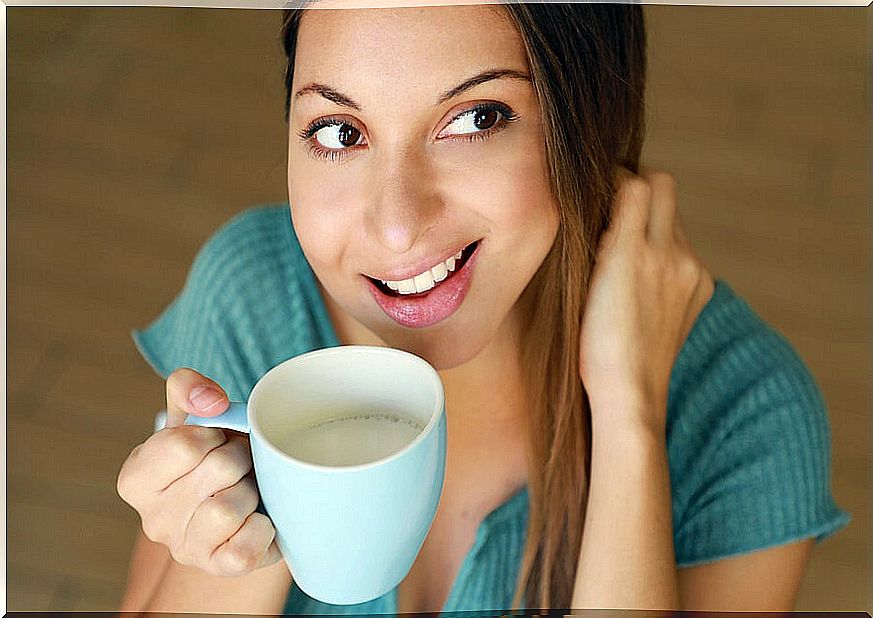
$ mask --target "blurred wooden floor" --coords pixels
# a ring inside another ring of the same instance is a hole
[[[127,453],[149,433],[153,413],[163,406],[163,384],[137,355],[128,332],[149,322],[178,293],[197,248],[219,224],[247,206],[286,199],[279,15],[276,11],[130,8],[12,8],[7,8],[8,134],[7,252],[8,610],[117,610],[138,518],[115,494],[115,477]],[[693,243],[712,271],[729,282],[766,319],[789,338],[815,374],[830,408],[833,442],[833,487],[838,503],[854,514],[852,525],[816,548],[797,608],[804,610],[872,610],[869,585],[871,306],[868,121],[865,87],[866,9],[650,7],[650,127],[646,162],[672,171],[680,183],[680,206]]]

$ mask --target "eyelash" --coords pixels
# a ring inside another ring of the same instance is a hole
[[[449,124],[453,123],[463,116],[473,113],[496,111],[502,116],[493,127],[481,131],[453,136],[446,139],[473,141],[488,139],[494,134],[504,129],[510,124],[518,120],[519,116],[503,103],[490,102],[477,104],[455,116]],[[318,146],[313,138],[320,129],[331,126],[347,124],[355,126],[341,118],[328,116],[316,120],[298,132],[299,139],[303,142],[309,142],[308,150],[310,155],[318,159],[328,160],[334,162],[347,156],[346,152],[352,148],[338,149],[328,149]]]

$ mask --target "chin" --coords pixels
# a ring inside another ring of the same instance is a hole
[[[477,336],[466,334],[457,334],[457,332],[429,333],[410,331],[406,333],[394,332],[380,334],[381,338],[391,347],[412,353],[424,359],[438,371],[448,370],[463,365],[477,357],[486,346],[490,338],[479,329]]]

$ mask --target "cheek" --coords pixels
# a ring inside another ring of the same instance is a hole
[[[314,270],[320,275],[330,276],[330,270],[338,267],[351,230],[355,224],[350,215],[349,198],[338,183],[333,183],[322,174],[316,174],[304,164],[290,168],[288,183],[288,195],[294,229],[304,253]]]
[[[505,229],[532,225],[539,229],[551,227],[550,222],[557,222],[557,216],[550,190],[549,175],[542,135],[538,129],[538,125],[530,125],[511,135],[507,135],[500,142],[501,133],[495,139],[494,146],[483,150],[475,169],[475,177],[466,174],[463,189],[478,204],[480,212],[500,228]],[[471,193],[471,188],[475,188],[475,193]]]
[[[320,279],[330,278],[332,271],[336,269],[340,263],[344,244],[344,230],[336,225],[332,218],[323,214],[319,203],[308,202],[299,198],[291,204],[291,214],[293,226],[301,248],[308,261]]]
[[[557,213],[550,191],[549,185],[540,166],[534,160],[517,160],[500,169],[499,175],[491,175],[490,182],[481,186],[478,195],[483,213],[496,226],[503,230],[528,237],[551,233],[557,223]]]
[[[507,226],[524,226],[530,235],[536,229],[544,229],[553,227],[551,222],[555,219],[555,212],[547,186],[539,183],[532,179],[528,181],[521,180],[522,176],[516,176],[511,185],[508,181],[505,187],[505,193],[503,221]]]
[[[547,168],[542,157],[531,157],[525,164],[520,165],[514,177],[511,187],[517,198],[513,212],[513,216],[519,225],[527,225],[532,235],[541,234],[540,242],[545,242],[550,247],[557,232],[559,218],[557,206],[552,195]]]
[[[362,169],[351,169],[342,165],[336,166],[313,160],[306,155],[295,152],[289,153],[288,177],[287,181],[289,201],[296,215],[298,210],[301,219],[305,217],[327,228],[342,229],[351,225],[360,214],[362,178]]]

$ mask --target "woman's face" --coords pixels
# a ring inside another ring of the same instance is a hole
[[[442,370],[468,362],[517,323],[519,298],[551,248],[557,232],[557,212],[550,193],[541,120],[522,41],[501,7],[475,6],[305,11],[298,34],[289,122],[288,190],[293,222],[304,253],[325,290],[340,309],[391,346],[418,354]],[[452,268],[450,257],[464,251]]]

